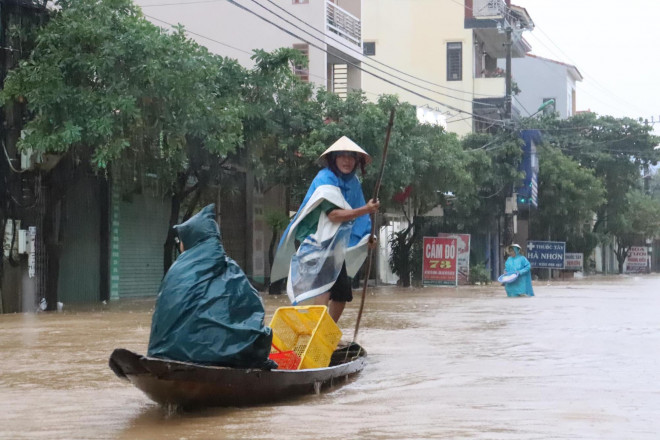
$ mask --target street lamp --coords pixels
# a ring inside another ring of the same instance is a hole
[[[550,99],[546,101],[542,104],[542,105],[538,107],[537,111],[529,116],[530,118],[534,116],[545,109],[547,107],[555,104],[555,100],[554,99]]]

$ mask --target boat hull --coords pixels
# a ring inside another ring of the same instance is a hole
[[[302,370],[274,370],[244,369],[201,365],[146,357],[125,349],[114,349],[108,364],[118,377],[129,381],[154,401],[165,406],[179,406],[185,408],[204,407],[245,406],[272,402],[304,394],[318,393],[323,388],[343,383],[351,376],[361,371],[366,363],[366,351],[356,344],[335,351],[330,367]]]

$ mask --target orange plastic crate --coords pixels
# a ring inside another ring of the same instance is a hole
[[[269,354],[269,358],[274,361],[278,364],[278,369],[291,370],[296,370],[300,364],[301,358],[293,351],[282,351]]]

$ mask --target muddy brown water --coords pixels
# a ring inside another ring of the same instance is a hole
[[[116,346],[144,353],[148,342],[153,300],[125,301],[84,308],[65,305],[62,313],[0,315],[0,439],[476,439],[660,439],[660,276],[593,278],[582,280],[535,284],[536,298],[507,298],[500,286],[409,289],[385,287],[369,289],[358,340],[369,352],[367,367],[354,380],[320,395],[310,395],[275,404],[244,408],[209,409],[192,413],[171,413],[155,404],[134,387],[118,379],[107,366],[108,357]],[[352,338],[361,288],[340,321],[346,339]],[[286,297],[263,295],[269,318],[277,307],[288,305]]]

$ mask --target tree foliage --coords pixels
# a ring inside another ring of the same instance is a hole
[[[65,153],[72,150],[86,150],[95,168],[105,168],[114,160],[127,156],[139,161],[155,159],[175,172],[185,167],[190,138],[198,138],[208,151],[222,155],[235,148],[241,136],[240,105],[236,79],[242,75],[241,69],[236,62],[212,54],[186,37],[181,27],[169,33],[149,23],[129,0],[61,0],[51,19],[40,32],[32,55],[8,76],[2,95],[3,99],[26,100],[30,115],[18,147],[43,152]]]
[[[660,139],[652,133],[652,127],[632,119],[598,115],[587,112],[562,121],[552,116],[525,122],[542,128],[545,145],[552,146],[541,157],[541,174],[544,178],[539,184],[539,203],[555,203],[540,214],[535,226],[541,229],[546,228],[555,239],[563,239],[583,247],[585,254],[595,246],[595,238],[600,236],[601,242],[614,241],[618,243],[616,253],[621,271],[634,233],[639,238],[645,231],[640,222],[632,222],[629,217],[634,216],[632,201],[638,201],[639,197],[633,196],[640,186],[640,178],[660,157],[655,147]],[[582,221],[588,214],[584,208],[594,209],[597,218],[589,232]],[[604,190],[601,203],[597,203],[599,198],[600,186]],[[590,172],[597,181],[583,172]],[[637,231],[630,229],[634,223]],[[584,231],[580,234],[580,225]]]
[[[625,208],[617,213],[610,219],[609,226],[615,239],[616,245],[614,251],[617,258],[619,269],[619,273],[623,273],[625,261],[632,246],[644,246],[646,238],[653,238],[660,234],[660,201],[638,189],[634,189],[629,191],[625,198]]]
[[[32,54],[7,76],[0,98],[5,103],[13,101],[27,104],[26,120],[18,147],[38,154],[55,153],[65,158],[59,164],[74,164],[104,171],[112,164],[117,176],[129,174],[138,181],[147,171],[161,179],[172,198],[171,225],[177,221],[182,201],[192,193],[198,200],[210,175],[209,170],[220,168],[221,161],[241,144],[243,131],[241,117],[244,110],[240,92],[247,73],[237,62],[209,53],[207,49],[187,38],[182,27],[166,32],[147,21],[136,6],[128,0],[61,0],[56,3],[49,21],[39,30]],[[52,186],[46,209],[44,236],[51,249],[49,272],[52,289],[57,289],[58,234],[50,232],[48,225],[57,223],[55,205],[70,183],[71,173],[59,173],[58,179],[50,179]],[[170,230],[167,234],[164,257],[165,268],[169,267],[173,238]],[[124,191],[131,192],[134,179],[119,179],[115,183],[127,185]],[[57,294],[46,292],[51,304]]]
[[[569,252],[579,252],[589,256],[598,242],[597,236],[592,229],[595,214],[606,200],[603,182],[595,176],[595,171],[582,166],[556,148],[549,146],[542,146],[538,149],[539,159],[539,176],[538,180],[539,192],[538,196],[540,203],[537,212],[531,215],[533,237],[550,237],[554,240],[565,241]]]

